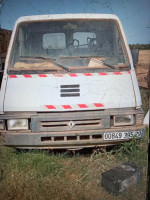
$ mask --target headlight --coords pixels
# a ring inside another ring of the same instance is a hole
[[[27,130],[28,128],[28,119],[13,119],[11,120],[7,120],[7,126],[8,130]]]
[[[134,116],[132,115],[117,115],[119,116],[114,116],[114,126],[118,126],[129,125],[133,125],[135,122]]]

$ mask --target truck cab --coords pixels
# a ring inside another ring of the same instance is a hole
[[[144,116],[141,106],[141,98],[132,59],[131,53],[120,21],[117,16],[108,14],[57,14],[55,15],[42,15],[21,17],[16,21],[8,49],[0,95],[0,129],[2,136],[4,145],[16,148],[35,149],[73,149],[112,145],[128,141],[134,137],[138,139],[142,138],[144,134],[143,118]]]

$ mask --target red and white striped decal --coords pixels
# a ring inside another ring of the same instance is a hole
[[[101,103],[95,103],[91,104],[83,104],[69,105],[45,105],[45,108],[48,110],[53,110],[57,109],[66,110],[70,110],[79,108],[83,109],[88,108],[102,108],[105,106]]]
[[[45,74],[38,74],[39,77],[47,77],[47,75]]]
[[[18,78],[18,76],[16,75],[9,75],[9,78]]]
[[[56,77],[79,77],[84,76],[88,77],[95,76],[100,76],[115,75],[119,75],[130,74],[130,71],[125,71],[127,72],[110,72],[104,73],[106,72],[96,73],[77,73],[79,74],[75,73],[61,74],[33,74],[35,75],[31,74],[17,75],[9,75],[9,78],[41,78]]]
[[[26,75],[22,75],[26,78],[32,78],[32,75],[26,74],[28,75],[24,74]]]

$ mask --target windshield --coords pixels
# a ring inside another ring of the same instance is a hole
[[[118,28],[118,24],[113,20],[83,20],[76,20],[54,21],[33,22],[20,24],[18,29],[17,34],[15,41],[10,63],[11,68],[18,69],[56,69],[64,66],[70,69],[74,69],[78,70],[86,68],[92,69],[121,68],[127,67],[128,62],[123,43],[122,37]]]

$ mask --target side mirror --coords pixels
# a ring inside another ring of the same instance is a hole
[[[139,53],[139,49],[131,49],[131,52],[133,60],[134,68],[138,62]]]

